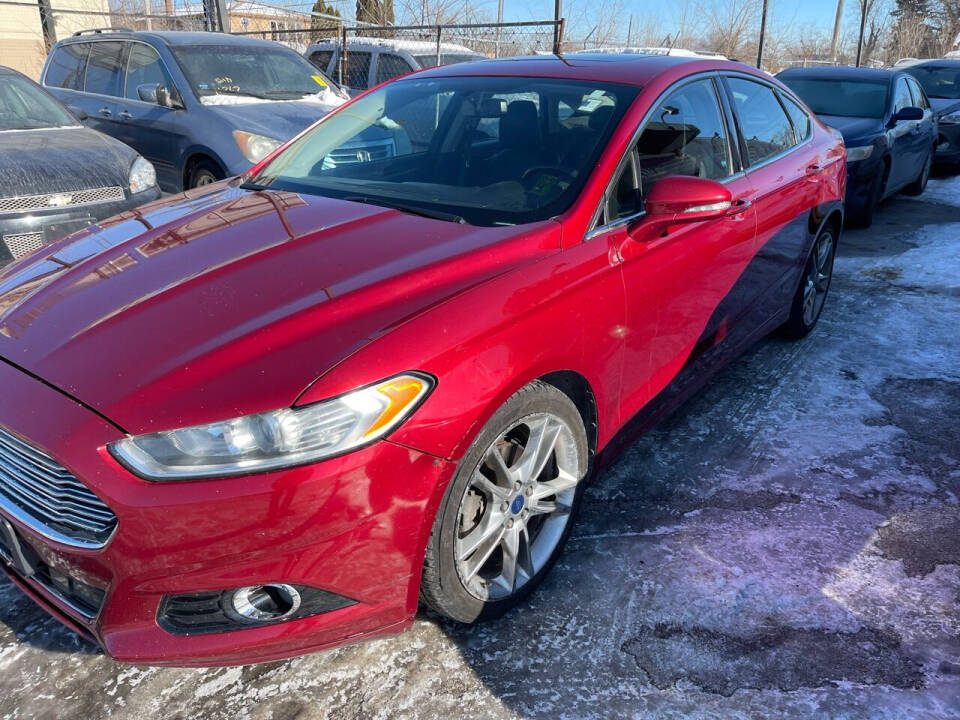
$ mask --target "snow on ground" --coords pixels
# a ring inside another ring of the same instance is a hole
[[[956,174],[942,177],[932,177],[929,181],[928,185],[923,195],[912,199],[924,202],[945,204],[960,207],[960,174]]]
[[[10,585],[0,581],[0,718],[202,717],[209,720],[252,718],[836,718],[943,719],[960,717],[960,332],[960,212],[945,202],[919,203],[894,199],[883,208],[872,230],[845,233],[841,240],[835,280],[820,326],[803,342],[770,337],[739,359],[679,411],[627,449],[587,490],[582,513],[565,554],[539,593],[500,621],[466,629],[425,614],[402,636],[264,666],[210,670],[140,669],[114,663],[51,620]],[[957,179],[931,182],[931,198],[948,197]]]

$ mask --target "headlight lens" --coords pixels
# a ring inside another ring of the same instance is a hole
[[[419,373],[407,373],[326,401],[299,408],[287,409],[242,417],[227,421],[127,438],[109,445],[110,452],[134,473],[148,480],[166,481],[241,475],[306,464],[356,449],[383,437],[406,419],[433,388],[434,382],[430,377]]]
[[[148,190],[156,185],[156,173],[153,165],[142,156],[138,156],[131,167],[129,175],[129,188],[131,193],[136,194]]]
[[[872,154],[874,147],[873,145],[865,145],[867,146],[851,147],[847,147],[847,158],[848,162],[852,162],[864,160]]]
[[[233,132],[233,136],[239,148],[246,159],[252,163],[257,163],[282,144],[282,140],[256,134],[237,130]]]
[[[945,125],[960,124],[960,111],[955,111],[939,117],[939,123]]]

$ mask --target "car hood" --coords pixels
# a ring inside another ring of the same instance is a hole
[[[239,104],[205,105],[206,109],[225,120],[232,128],[263,135],[280,140],[288,140],[344,102],[331,93],[327,94],[332,98],[330,102],[298,101],[270,101]]]
[[[552,220],[521,227],[475,227],[413,216],[375,206],[285,192],[252,192],[225,184],[156,202],[113,218],[57,242],[0,272],[0,356],[78,399],[129,432],[139,433],[209,422],[290,406],[315,379],[368,342],[435,304],[514,267],[560,249],[560,225]]]
[[[933,97],[929,98],[931,106],[934,111],[938,116],[948,114],[948,113],[960,111],[960,100],[948,98],[938,98]]]
[[[818,115],[819,119],[829,126],[834,128],[841,133],[847,146],[854,146],[861,143],[855,141],[882,133],[884,129],[882,120],[874,118],[863,118],[827,115]]]
[[[18,131],[0,132],[0,197],[6,197],[65,192],[93,188],[118,186],[126,188],[129,183],[129,170],[137,154],[133,149],[96,131],[80,127],[71,127]]]

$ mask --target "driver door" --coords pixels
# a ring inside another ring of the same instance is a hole
[[[635,414],[671,382],[689,361],[706,348],[721,342],[728,331],[723,321],[712,317],[756,251],[756,216],[747,198],[751,193],[750,181],[744,176],[734,177],[739,161],[730,125],[719,100],[717,82],[713,76],[682,81],[654,108],[612,187],[603,213],[606,226],[598,231],[611,244],[611,255],[621,266],[626,298],[626,321],[624,329],[623,402],[624,418]],[[652,223],[645,222],[643,208],[645,195],[657,181],[669,175],[692,175],[725,183],[733,195],[735,207],[727,217],[670,227],[663,235],[652,232]],[[738,308],[726,307],[730,320],[740,315]]]

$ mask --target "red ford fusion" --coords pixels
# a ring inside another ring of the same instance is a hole
[[[399,631],[410,625],[419,602],[465,623],[496,616],[526,598],[542,580],[564,547],[595,455],[674,408],[728,360],[774,329],[799,338],[812,330],[825,304],[843,212],[845,154],[841,140],[778,81],[740,64],[664,57],[578,55],[485,62],[430,70],[376,88],[326,117],[243,176],[124,213],[37,251],[0,273],[0,557],[9,577],[48,612],[119,660],[142,664],[209,665],[266,661]]]

